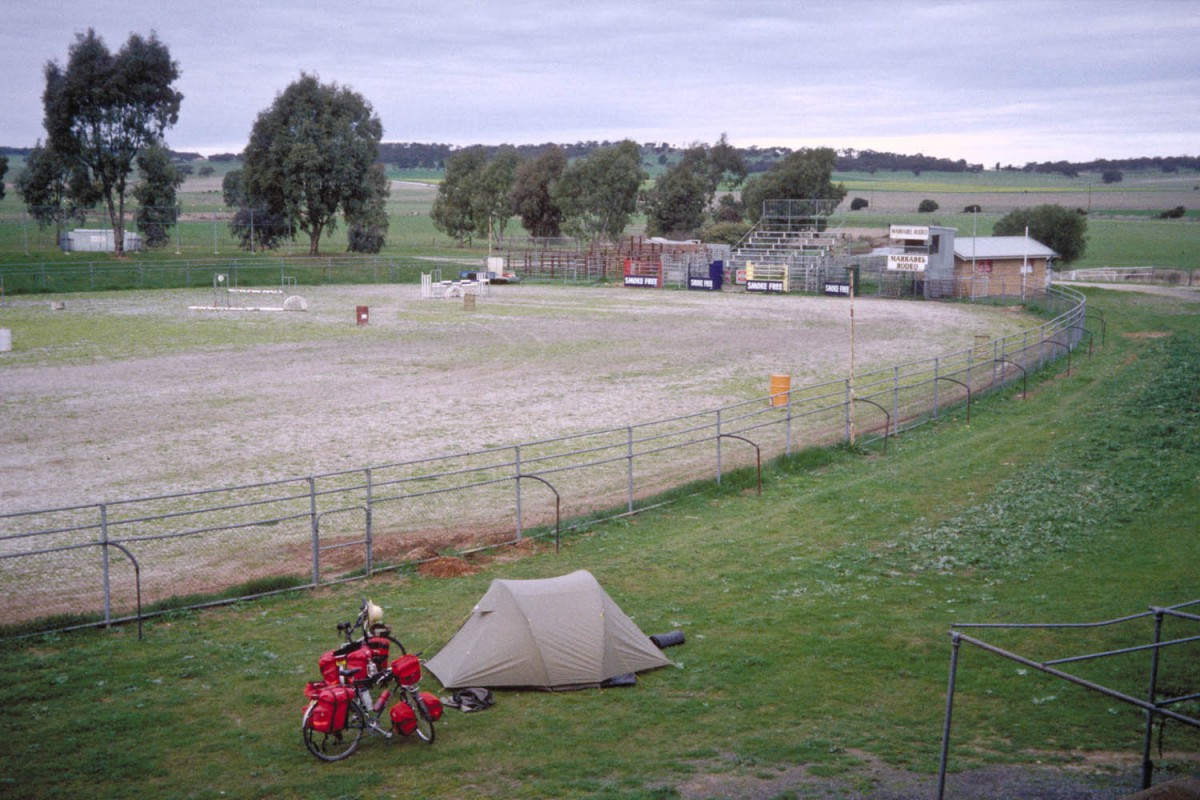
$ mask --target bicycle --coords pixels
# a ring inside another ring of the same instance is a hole
[[[348,757],[355,752],[365,732],[390,740],[398,733],[405,736],[415,733],[420,740],[431,745],[435,739],[434,724],[442,715],[441,702],[434,694],[419,691],[421,670],[419,653],[410,655],[382,621],[382,609],[365,599],[354,623],[342,622],[336,627],[346,640],[345,644],[322,655],[318,663],[324,680],[309,682],[304,689],[309,702],[302,717],[302,736],[307,749],[321,761],[337,761]],[[389,711],[390,729],[379,722],[392,699],[397,701]],[[399,648],[401,656],[388,663],[391,643]],[[372,692],[380,689],[378,697],[372,700]],[[362,634],[355,639],[355,630]]]

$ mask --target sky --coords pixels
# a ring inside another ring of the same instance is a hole
[[[387,2],[172,0],[10,3],[0,25],[0,145],[30,147],[42,137],[42,95],[46,62],[64,64],[76,35],[92,27],[115,53],[133,33],[156,33],[182,69],[176,87],[184,96],[178,123],[166,135],[172,149],[210,154],[242,151],[257,115],[304,72],[353,90],[367,98],[384,125],[384,141],[483,144],[603,141],[714,143],[723,132],[734,146],[835,147],[930,155],[986,165],[1200,154],[1200,0],[978,0],[974,3],[903,0],[677,0],[666,2],[611,0],[394,0]]]

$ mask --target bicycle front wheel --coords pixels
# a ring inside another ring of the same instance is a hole
[[[414,712],[417,724],[416,733],[419,738],[428,744],[432,744],[435,738],[434,721],[425,703],[417,691],[405,691],[405,700]]]
[[[337,761],[348,757],[357,749],[366,725],[366,717],[357,701],[352,701],[347,710],[346,727],[340,731],[326,733],[315,730],[310,723],[316,704],[312,703],[303,716],[302,729],[304,742],[308,750],[316,757],[324,761]]]

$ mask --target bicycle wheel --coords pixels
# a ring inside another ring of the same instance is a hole
[[[316,757],[324,761],[337,761],[350,756],[358,746],[366,726],[366,718],[359,704],[352,701],[347,710],[346,727],[340,731],[329,733],[323,733],[312,728],[309,723],[316,704],[312,703],[304,715],[302,725],[303,739],[308,750]]]
[[[405,701],[412,709],[415,715],[417,724],[416,733],[420,739],[429,744],[433,744],[435,737],[434,722],[424,702],[417,691],[409,691],[405,690]]]

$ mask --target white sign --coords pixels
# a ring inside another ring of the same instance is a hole
[[[917,240],[925,242],[929,241],[929,226],[900,225],[894,224],[890,226],[890,239]]]
[[[889,254],[887,268],[890,271],[924,272],[928,261],[928,256],[924,254]]]

